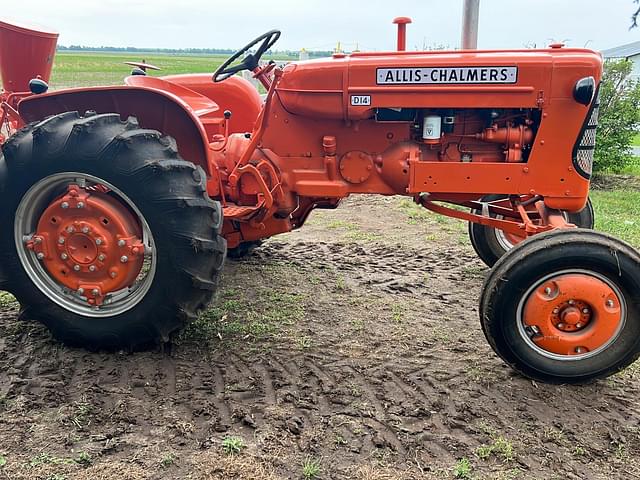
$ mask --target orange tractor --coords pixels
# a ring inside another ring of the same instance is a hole
[[[34,54],[33,42],[55,47],[55,38],[22,27],[0,24],[0,42],[15,42],[0,50],[4,85],[15,90],[3,94],[4,159],[0,161],[0,278],[21,303],[25,316],[42,321],[63,342],[92,349],[135,349],[169,339],[172,333],[197,316],[214,295],[227,250],[238,257],[265,238],[301,227],[314,208],[333,209],[349,194],[405,195],[432,211],[470,222],[471,241],[482,259],[492,267],[484,286],[480,307],[481,325],[491,346],[511,366],[528,377],[550,382],[575,383],[607,376],[629,365],[640,355],[640,256],[628,245],[612,237],[584,229],[594,222],[588,196],[597,121],[602,59],[596,52],[557,45],[537,50],[408,52],[404,47],[405,18],[399,18],[398,51],[334,54],[332,58],[290,63],[282,68],[271,62],[259,62],[281,36],[277,30],[264,33],[232,56],[211,75],[146,76],[139,69],[120,86],[67,89],[45,93],[51,56]],[[267,91],[264,98],[236,72],[249,70]]]

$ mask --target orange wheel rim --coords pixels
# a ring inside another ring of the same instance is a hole
[[[593,272],[581,271],[566,271],[546,277],[533,286],[523,297],[519,310],[520,316],[519,328],[526,340],[538,351],[548,357],[572,360],[594,355],[610,345],[617,337],[625,322],[626,309],[622,294],[614,284],[604,277]]]
[[[134,215],[123,205],[107,194],[97,190],[87,191],[71,183],[64,195],[54,200],[43,212],[34,235],[26,248],[42,255],[42,264],[50,275],[59,283],[70,290],[82,292],[90,305],[101,305],[106,295],[132,285],[142,268],[144,249],[141,229]]]
[[[115,186],[102,179],[88,174],[75,172],[61,172],[46,177],[35,183],[25,194],[17,207],[14,224],[14,236],[19,260],[36,287],[53,302],[73,313],[94,318],[102,318],[121,314],[135,307],[145,296],[151,287],[156,273],[157,256],[153,234],[145,218],[132,200]]]

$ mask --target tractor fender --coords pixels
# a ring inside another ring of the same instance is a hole
[[[74,88],[25,98],[18,105],[19,114],[27,124],[47,117],[69,111],[107,113],[118,113],[123,120],[131,116],[136,117],[143,128],[156,130],[175,139],[181,157],[203,168],[210,177],[209,185],[220,185],[217,170],[211,166],[209,154],[209,145],[204,127],[187,103],[173,93],[137,86],[114,86],[104,87]]]
[[[215,102],[220,107],[220,116],[225,109],[233,113],[228,126],[230,133],[243,133],[253,131],[256,120],[262,108],[263,102],[257,89],[247,80],[239,76],[232,76],[222,82],[214,83],[211,79],[211,74],[205,73],[198,74],[184,74],[159,77],[169,82],[189,89],[207,97]]]

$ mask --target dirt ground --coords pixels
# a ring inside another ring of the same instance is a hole
[[[423,479],[472,478],[527,479],[640,479],[640,364],[614,377],[588,386],[574,387],[539,385],[512,372],[494,354],[482,335],[477,312],[478,297],[487,270],[475,256],[462,223],[434,216],[399,198],[353,197],[336,210],[316,212],[302,230],[272,239],[245,260],[227,262],[218,300],[205,315],[163,350],[134,354],[97,354],[60,346],[40,325],[18,319],[17,305],[4,296],[0,319],[0,479],[134,479]]]

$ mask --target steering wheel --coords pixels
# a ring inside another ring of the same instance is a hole
[[[258,37],[235,53],[216,69],[212,78],[215,83],[223,81],[237,73],[244,70],[248,70],[252,71],[258,67],[260,58],[267,51],[275,44],[281,35],[281,31],[277,30],[271,30]],[[263,42],[254,54],[249,53],[236,65],[232,66],[230,65],[260,42]]]

